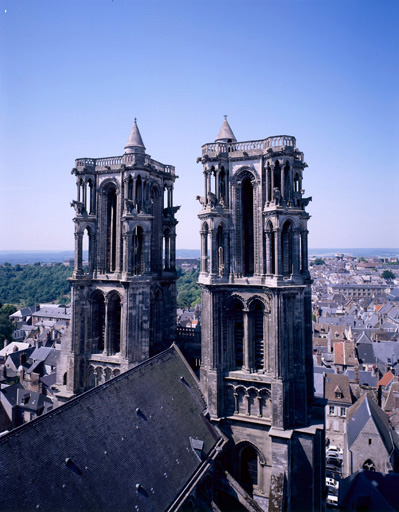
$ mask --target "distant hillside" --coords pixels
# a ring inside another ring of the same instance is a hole
[[[74,259],[74,251],[0,251],[0,265],[6,262],[13,265],[20,264],[49,263],[62,263],[67,259]],[[200,258],[200,250],[179,249],[175,252],[178,258]],[[82,259],[87,260],[87,255],[85,252]]]

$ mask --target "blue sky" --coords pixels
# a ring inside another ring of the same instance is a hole
[[[398,42],[399,2],[358,0],[171,1],[73,0],[0,0],[0,112],[0,249],[60,250],[73,248],[73,211],[69,204],[76,194],[75,179],[70,173],[76,158],[121,155],[136,116],[148,154],[160,162],[176,165],[175,203],[180,205],[177,248],[199,248],[198,196],[203,194],[202,166],[195,163],[202,144],[215,140],[225,113],[238,140],[260,139],[281,133],[295,136],[309,166],[305,171],[304,188],[314,199],[308,208],[312,218],[309,224],[310,247],[399,247],[399,174],[397,153],[399,129]]]

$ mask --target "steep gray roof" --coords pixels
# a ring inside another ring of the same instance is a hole
[[[79,396],[62,406],[14,430],[0,439],[0,510],[7,511],[39,509],[43,511],[91,510],[100,511],[163,511],[172,503],[202,464],[201,451],[193,446],[193,439],[203,443],[202,453],[205,459],[213,453],[221,437],[205,416],[205,403],[195,376],[176,348],[171,348],[102,385]]]
[[[365,364],[375,364],[375,358],[373,349],[373,345],[370,343],[359,343],[356,347],[357,355],[360,363]]]
[[[236,142],[236,138],[228,122],[227,121],[227,116],[225,116],[225,118],[218,134],[215,140],[217,143],[218,141],[225,142],[229,141],[233,142]]]
[[[139,130],[137,124],[137,122],[136,118],[135,118],[133,127],[131,131],[130,135],[125,147],[125,153],[144,152],[146,148],[145,147]]]
[[[348,445],[350,448],[363,429],[370,418],[372,418],[375,424],[386,449],[389,454],[393,451],[394,447],[398,445],[398,434],[392,430],[389,424],[388,418],[385,412],[379,407],[375,401],[369,398],[367,394],[365,394],[350,408],[347,414],[347,427]]]

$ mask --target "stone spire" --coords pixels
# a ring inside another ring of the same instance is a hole
[[[215,138],[215,142],[236,142],[236,139],[234,134],[228,122],[227,121],[227,115],[224,115],[224,121],[218,134],[216,140]]]
[[[137,121],[135,117],[134,124],[125,148],[125,154],[134,153],[144,153],[146,148],[145,147],[139,130],[137,125]]]

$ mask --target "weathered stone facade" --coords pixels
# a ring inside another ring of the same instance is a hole
[[[279,136],[251,142],[237,142],[226,119],[215,142],[202,146],[202,156],[197,160],[203,163],[205,183],[205,197],[198,197],[203,208],[199,216],[201,223],[201,271],[199,280],[202,290],[202,352],[201,383],[211,417],[232,441],[230,451],[225,458],[226,465],[264,510],[317,510],[321,507],[324,482],[324,426],[322,408],[319,420],[314,415],[311,308],[311,282],[308,269],[307,224],[310,215],[304,210],[310,199],[303,198],[302,179],[306,164],[293,136]]]
[[[62,379],[68,393],[78,393],[102,383],[168,347],[175,338],[176,322],[176,284],[177,276],[175,265],[176,212],[179,208],[173,206],[173,188],[176,177],[174,167],[159,163],[146,154],[142,138],[135,122],[123,156],[93,159],[89,158],[77,159],[72,173],[76,176],[77,199],[71,203],[75,210],[75,265],[72,279],[72,333]],[[83,261],[85,238],[87,243],[88,259],[86,266]]]

